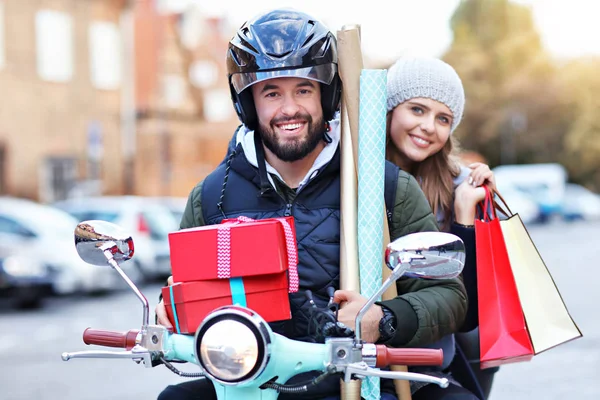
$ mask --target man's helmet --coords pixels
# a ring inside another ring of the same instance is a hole
[[[301,77],[321,82],[321,98],[324,120],[328,121],[332,119],[340,101],[341,85],[337,65],[337,49],[335,37],[322,23],[303,13],[289,9],[278,9],[258,16],[244,24],[230,41],[227,56],[228,77],[233,103],[240,120],[250,129],[255,129],[257,125],[257,116],[251,91],[247,90],[251,85],[264,80],[279,77]]]

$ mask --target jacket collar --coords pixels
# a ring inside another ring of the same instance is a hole
[[[340,142],[341,133],[340,132],[340,121],[338,117],[330,121],[330,125],[331,129],[328,133],[331,139],[326,145],[316,159],[313,165],[301,182],[298,189],[305,185],[309,180],[318,174],[323,167],[330,163],[334,156]],[[258,158],[255,143],[255,132],[243,126],[237,132],[236,142],[238,146],[241,144],[244,154],[250,164],[259,169]],[[281,174],[265,160],[267,175],[270,183],[275,189],[275,185],[271,176],[273,174],[283,181]]]

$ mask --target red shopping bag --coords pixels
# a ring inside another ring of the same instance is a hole
[[[492,196],[488,188],[484,186],[486,190],[486,199],[482,202],[483,210],[483,220],[475,220],[479,314],[480,350],[481,369],[514,362],[527,361],[533,357],[534,352],[527,328],[514,277],[512,271],[501,227],[495,211]]]

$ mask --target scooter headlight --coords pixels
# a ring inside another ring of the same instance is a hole
[[[196,333],[196,356],[204,371],[214,379],[225,385],[239,384],[252,379],[257,376],[264,370],[268,356],[268,346],[270,339],[264,320],[248,309],[233,306],[223,308],[214,312],[205,320]]]

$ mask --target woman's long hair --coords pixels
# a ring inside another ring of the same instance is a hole
[[[459,176],[461,171],[458,159],[458,143],[452,134],[449,139],[441,150],[432,156],[419,163],[415,163],[408,172],[416,178],[429,202],[435,216],[441,213],[443,217],[443,226],[439,227],[444,231],[448,231],[453,217],[454,183],[454,179]],[[390,137],[391,120],[392,112],[388,112],[386,124],[386,159],[397,165],[402,165],[398,161],[399,156],[398,151]]]

